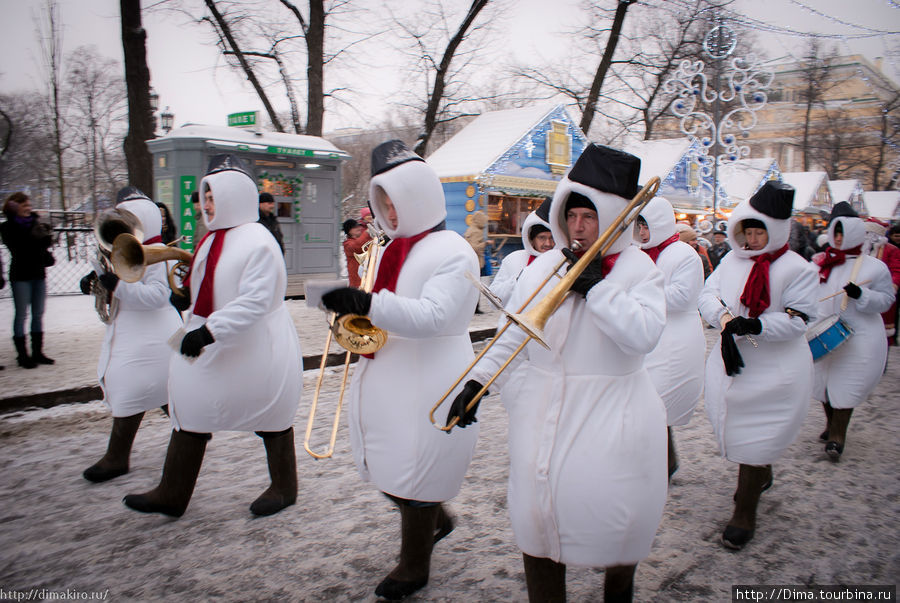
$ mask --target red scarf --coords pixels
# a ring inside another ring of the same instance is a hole
[[[527,261],[526,266],[530,265],[536,258],[538,256],[534,255],[530,255]]]
[[[221,254],[228,228],[208,232],[201,241],[201,245],[211,234],[213,238],[209,252],[206,259],[206,265],[203,278],[201,284],[193,309],[193,314],[205,317],[207,317],[213,312],[213,298],[215,271],[217,263]],[[191,265],[191,272],[193,268],[193,259]],[[186,278],[190,279],[190,272]]]
[[[642,250],[650,256],[652,260],[656,263],[660,254],[662,250],[680,239],[680,235],[676,233],[671,237],[667,239],[657,246]]]
[[[386,248],[379,264],[377,276],[373,289],[373,293],[383,290],[394,292],[402,265],[414,245],[432,231],[429,230],[410,237],[393,239]]]
[[[151,245],[157,243],[161,243],[162,239],[160,235],[158,235],[147,239],[142,243],[145,245]]]
[[[820,284],[827,281],[833,268],[844,263],[848,255],[859,255],[861,252],[861,244],[851,249],[844,250],[836,249],[832,247],[828,247],[825,251],[823,256],[818,259],[820,278]]]
[[[751,318],[756,318],[770,306],[769,273],[770,265],[788,251],[789,247],[786,243],[783,247],[771,253],[765,253],[751,258],[754,262],[740,299],[741,303],[745,305]]]

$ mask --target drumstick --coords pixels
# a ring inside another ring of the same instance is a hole
[[[819,302],[825,301],[832,298],[847,292],[843,288],[842,289],[832,294],[827,296],[820,299]],[[871,282],[871,279],[867,279],[855,284],[858,286],[868,284]]]
[[[732,318],[736,318],[734,314],[727,305],[721,298],[717,297],[716,298],[725,309],[725,310]],[[745,335],[745,336],[749,342],[753,345],[754,348],[758,348],[758,344],[756,340],[749,334]]]

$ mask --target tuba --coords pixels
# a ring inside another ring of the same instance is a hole
[[[94,235],[97,242],[96,261],[98,272],[115,272],[110,259],[115,239],[121,234],[138,235],[143,236],[140,221],[134,215],[129,212],[114,208],[103,211],[97,218],[94,227]],[[96,311],[100,319],[104,324],[108,324],[117,312],[117,301],[98,279],[91,279],[91,293],[94,297]]]

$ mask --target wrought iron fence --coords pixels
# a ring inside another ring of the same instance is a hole
[[[56,261],[54,265],[46,269],[48,295],[80,294],[79,282],[82,277],[93,269],[89,260],[96,252],[96,243],[93,235],[92,216],[83,212],[55,212],[50,212],[50,220],[53,227],[53,243],[51,250]],[[4,245],[0,245],[0,256],[3,262],[4,277],[8,279],[10,260],[9,251]],[[8,285],[0,291],[0,299],[11,297],[11,289]]]

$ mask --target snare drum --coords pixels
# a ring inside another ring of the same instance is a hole
[[[815,323],[809,327],[806,336],[814,361],[817,361],[836,349],[853,335],[853,330],[837,315],[831,315]]]

